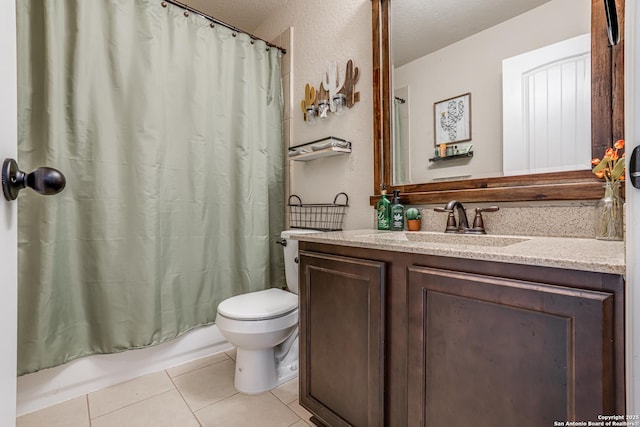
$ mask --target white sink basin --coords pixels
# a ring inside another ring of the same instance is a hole
[[[504,247],[530,240],[531,239],[521,237],[482,235],[443,233],[423,232],[391,232],[387,233],[370,234],[359,236],[368,241],[410,242],[436,244],[453,245],[462,245],[492,247]]]

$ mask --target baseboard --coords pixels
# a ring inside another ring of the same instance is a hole
[[[233,348],[220,333],[215,324],[197,328],[171,341],[148,348],[127,351],[115,354],[87,356],[60,366],[21,376],[17,381],[17,416],[22,415],[110,386],[212,354]]]

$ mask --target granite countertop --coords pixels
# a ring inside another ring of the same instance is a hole
[[[293,235],[292,238],[301,241],[383,250],[493,261],[617,274],[625,275],[625,258],[624,243],[620,241],[603,241],[594,239],[526,236],[468,235],[449,234],[434,232],[396,232],[366,229]]]

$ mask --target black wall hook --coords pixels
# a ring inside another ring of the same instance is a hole
[[[605,13],[606,17],[608,34],[609,42],[611,46],[617,45],[620,39],[618,20],[616,5],[615,0],[604,0]]]
[[[61,172],[53,168],[47,167],[41,167],[36,169],[28,174],[20,170],[16,161],[10,158],[6,158],[3,163],[2,168],[2,187],[4,196],[7,201],[15,200],[20,190],[28,186],[37,192],[43,195],[51,195],[56,194],[63,190],[66,184],[66,178]]]

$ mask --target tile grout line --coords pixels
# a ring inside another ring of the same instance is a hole
[[[113,410],[107,412],[94,418],[90,418],[90,422],[92,420],[96,420],[105,416],[126,408],[133,406],[146,401],[162,395],[170,392],[174,390],[170,389],[158,393],[148,397],[129,404],[123,406]]]
[[[235,360],[225,351],[223,351],[227,359],[211,363],[188,371],[174,377],[171,376],[168,372],[168,370],[165,370],[171,381],[189,410],[193,415],[198,423],[198,425],[202,427],[202,424],[197,416],[196,412],[202,410],[215,404],[223,401],[238,394],[237,390],[235,393],[220,400],[216,401],[196,410],[195,410],[189,405],[184,396],[177,385],[174,381],[174,379],[185,375],[190,374],[196,371],[222,363],[229,361],[233,362],[235,370]]]
[[[168,368],[164,370],[166,372],[170,379],[177,378],[194,372],[195,371],[209,367],[215,365],[229,361],[229,360],[235,362],[226,352],[223,352],[227,358],[227,359],[214,362],[204,365],[182,373],[178,375],[173,376],[167,371],[173,367]],[[190,362],[186,362],[185,364],[192,363],[196,361],[192,361]],[[212,356],[220,353],[214,353]],[[180,364],[176,366],[181,366]],[[207,357],[209,356],[204,356]],[[174,385],[175,387],[175,382]]]
[[[101,423],[100,419],[119,411],[125,410],[132,407],[171,392],[177,391],[180,397],[195,421],[197,426],[204,427],[206,424],[198,418],[197,412],[210,408],[214,405],[242,395],[234,388],[234,393],[224,398],[197,409],[192,409],[183,393],[177,385],[175,380],[185,375],[193,373],[201,369],[209,368],[218,364],[231,362],[235,364],[235,360],[225,351],[225,358],[212,363],[192,368],[178,375],[173,376],[168,372],[172,367],[161,370],[170,381],[171,386],[163,391],[159,391],[143,399],[129,403],[96,416],[94,416],[91,407],[91,393],[87,393],[83,395],[86,411],[86,415],[89,427],[95,426],[94,422]],[[311,425],[308,420],[299,414],[295,409],[290,406],[296,404],[299,400],[298,396],[293,396],[293,400],[287,402],[291,396],[287,397],[288,391],[280,397],[275,392],[276,388],[267,391],[278,405],[284,405],[295,417],[295,421],[287,425],[290,427],[301,422],[307,425]],[[123,384],[130,381],[126,381],[121,384]],[[97,391],[105,390],[106,388]]]
[[[297,401],[295,399],[288,404],[276,396],[272,391],[273,389],[263,393],[268,393],[272,395],[276,400],[278,402],[284,406],[288,410],[294,414],[297,419],[291,424],[287,427],[290,427],[297,423],[301,421],[307,425],[310,424],[289,406],[289,405]],[[236,391],[236,393],[198,409],[197,411],[192,411],[197,418],[195,412],[203,410],[219,403],[221,403],[234,397],[243,394]],[[202,426],[202,424],[199,425]]]
[[[92,427],[91,412],[90,406],[89,403],[89,397],[88,393],[84,395],[85,399],[85,403],[87,408],[87,412],[89,427]]]
[[[294,423],[290,425],[292,425],[300,421],[302,421],[306,424],[308,424],[309,423],[296,412],[287,404],[284,404],[288,410],[289,410],[299,419]]]
[[[140,400],[131,403],[118,408],[114,409],[92,419],[97,419],[122,409],[127,408],[140,403],[172,391],[172,388],[152,395]],[[174,390],[177,390],[177,388],[166,371],[163,370],[165,374],[169,377]],[[87,394],[87,403],[90,409],[89,402],[89,394]],[[91,423],[92,418],[89,412],[90,421]],[[115,384],[118,385],[120,384]]]
[[[189,410],[199,426],[202,427],[203,425],[193,409],[191,407],[186,400],[183,394],[175,383],[173,378],[165,369],[165,373],[167,374],[175,389],[186,406]],[[193,371],[186,372],[189,373],[194,371],[198,369],[194,369]],[[180,376],[179,374],[176,378]],[[212,365],[208,365],[206,366],[210,366]]]
[[[198,421],[199,425],[202,426],[196,413],[197,412],[216,404],[224,401],[230,398],[239,394],[236,389],[236,392],[220,400],[211,403],[196,410],[193,410],[189,405],[179,389],[174,382],[175,389],[176,388],[189,409],[194,415]],[[176,378],[180,376],[185,375],[206,367],[225,362],[228,360],[224,360],[222,361],[216,362],[184,373],[175,377]],[[233,362],[234,366],[234,374],[235,372],[235,360],[226,351],[221,352],[227,356],[229,361]],[[171,381],[173,382],[173,377],[170,376]]]
[[[280,398],[271,390],[269,390],[270,393],[283,404],[288,406],[290,404],[296,401],[296,399],[295,399],[290,402],[286,402]]]
[[[299,422],[300,421],[305,422],[303,423],[308,424],[307,420],[306,420],[290,407],[290,405],[296,402],[299,402],[299,397],[295,399],[288,403],[278,397],[273,391],[274,390],[279,387],[269,390],[269,394],[270,393],[289,410],[298,418],[295,422],[289,425],[289,427]],[[293,381],[293,378],[292,380],[289,381]]]
[[[224,398],[208,404],[208,405],[202,407],[194,411],[193,412],[195,416],[195,412],[197,412],[205,409],[217,404],[225,401],[231,398],[240,394],[236,389],[236,392]]]
[[[97,419],[117,411],[137,404],[148,400],[166,393],[172,391],[172,389],[170,389],[150,396],[146,398],[123,406],[104,413],[92,418],[89,401],[89,393],[85,394],[87,409],[89,420],[89,427],[93,424],[92,420]],[[162,370],[169,379],[173,387],[173,390],[176,390],[189,410],[196,419],[199,426],[203,426],[202,425],[192,409],[188,404],[177,386],[173,380],[173,377],[169,374],[168,369]],[[176,375],[176,378],[202,368],[211,366],[228,360],[223,360],[218,362],[214,362],[196,369],[191,370],[179,375]],[[115,386],[129,382],[129,381],[125,381],[125,382],[113,385]],[[231,358],[224,351],[229,361]],[[107,387],[96,391],[101,391],[110,387]],[[130,380],[131,381],[138,379],[136,378]]]

